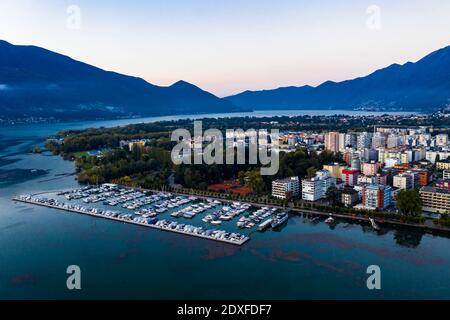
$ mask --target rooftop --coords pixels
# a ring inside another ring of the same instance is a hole
[[[425,186],[421,188],[420,191],[427,192],[439,193],[450,194],[450,190],[448,189],[444,189],[433,187],[427,186]]]

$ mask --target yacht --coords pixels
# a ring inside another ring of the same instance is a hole
[[[284,213],[277,214],[273,219],[271,223],[271,227],[274,228],[276,228],[280,226],[287,221],[289,217],[287,212],[282,212]]]

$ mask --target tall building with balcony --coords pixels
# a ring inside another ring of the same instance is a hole
[[[372,144],[372,133],[368,132],[363,132],[359,134],[357,138],[357,149],[363,149],[370,148]]]
[[[442,189],[433,187],[427,187],[429,186],[420,188],[420,198],[421,196],[423,210],[428,212],[443,213],[450,213],[450,190],[446,189]]]
[[[375,210],[377,209],[382,210],[386,208],[391,205],[392,199],[391,200],[392,192],[392,187],[385,185],[381,185],[373,184],[365,187],[362,193],[362,200],[363,206],[367,209]]]
[[[344,146],[347,147],[356,147],[357,142],[356,137],[356,135],[352,133],[349,133],[345,134],[344,142]]]
[[[281,199],[290,199],[294,197],[299,195],[300,187],[300,183],[299,178],[297,176],[293,177],[276,180],[272,182],[272,196]]]
[[[332,177],[329,172],[325,170],[322,170],[317,172],[315,177],[306,179],[302,179],[302,199],[309,201],[316,201],[326,197],[326,193],[329,188],[336,185],[336,178]]]
[[[334,152],[339,152],[340,148],[340,141],[339,136],[341,135],[337,132],[327,132],[325,136],[325,149]]]

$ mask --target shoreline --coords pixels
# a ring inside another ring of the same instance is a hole
[[[78,119],[68,120],[54,119],[46,121],[24,122],[20,122],[12,124],[6,122],[0,123],[0,128],[13,128],[24,127],[32,125],[47,125],[56,124],[54,125],[81,124],[98,123],[128,121],[128,123],[122,124],[117,125],[122,126],[132,124],[165,121],[174,121],[186,119],[190,119],[240,117],[271,117],[294,116],[306,116],[313,112],[313,115],[324,116],[346,115],[351,116],[380,116],[385,114],[402,116],[406,115],[417,114],[430,114],[426,112],[408,111],[395,111],[391,110],[385,111],[372,111],[348,109],[320,109],[314,108],[294,109],[263,109],[236,111],[216,113],[201,113],[171,114],[148,116],[143,116],[96,119]],[[299,113],[294,115],[291,113]],[[172,118],[170,119],[163,119],[165,118]],[[273,113],[272,115],[268,113]],[[135,121],[142,120],[138,122]]]
[[[309,209],[291,208],[272,204],[268,204],[255,202],[245,200],[232,200],[220,198],[213,196],[204,196],[193,193],[182,193],[172,190],[168,192],[178,195],[190,195],[195,196],[199,198],[206,199],[215,199],[226,202],[242,201],[258,207],[271,207],[292,212],[298,213],[299,215],[306,214],[310,214],[318,216],[324,216],[329,217],[331,212],[333,217],[338,218],[361,222],[366,222],[370,225],[370,217],[332,213],[332,209],[330,207],[330,212],[323,212]],[[432,224],[429,225],[425,224],[420,224],[408,223],[399,221],[391,220],[381,220],[374,218],[375,222],[380,225],[387,225],[405,227],[425,230],[429,230],[439,232],[443,232],[450,235],[450,228],[448,228]],[[155,192],[160,192],[163,190],[146,189],[137,187],[135,188],[144,192],[148,191]],[[125,186],[120,186],[124,188],[130,188]]]

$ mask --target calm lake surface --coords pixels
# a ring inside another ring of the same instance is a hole
[[[322,222],[313,224],[302,217],[292,217],[280,232],[253,233],[250,241],[241,247],[80,215],[10,201],[13,195],[77,187],[72,163],[49,154],[33,155],[28,153],[31,147],[43,144],[45,138],[62,129],[121,125],[132,123],[183,118],[201,118],[207,115],[197,115],[91,122],[44,124],[0,128],[0,299],[140,298],[161,299],[167,298],[190,299],[244,299],[261,298],[284,299],[381,299],[450,299],[450,238],[409,230],[384,228],[378,233],[365,225],[340,223],[333,228]],[[74,292],[66,289],[66,267],[73,264],[80,265],[82,276],[82,290]],[[369,265],[378,265],[381,269],[381,290],[368,290],[366,286],[366,270]],[[249,114],[232,114],[258,116],[307,114],[324,114],[324,111],[290,111],[262,111]],[[208,117],[231,116],[216,114]],[[329,114],[350,112],[333,111]]]

